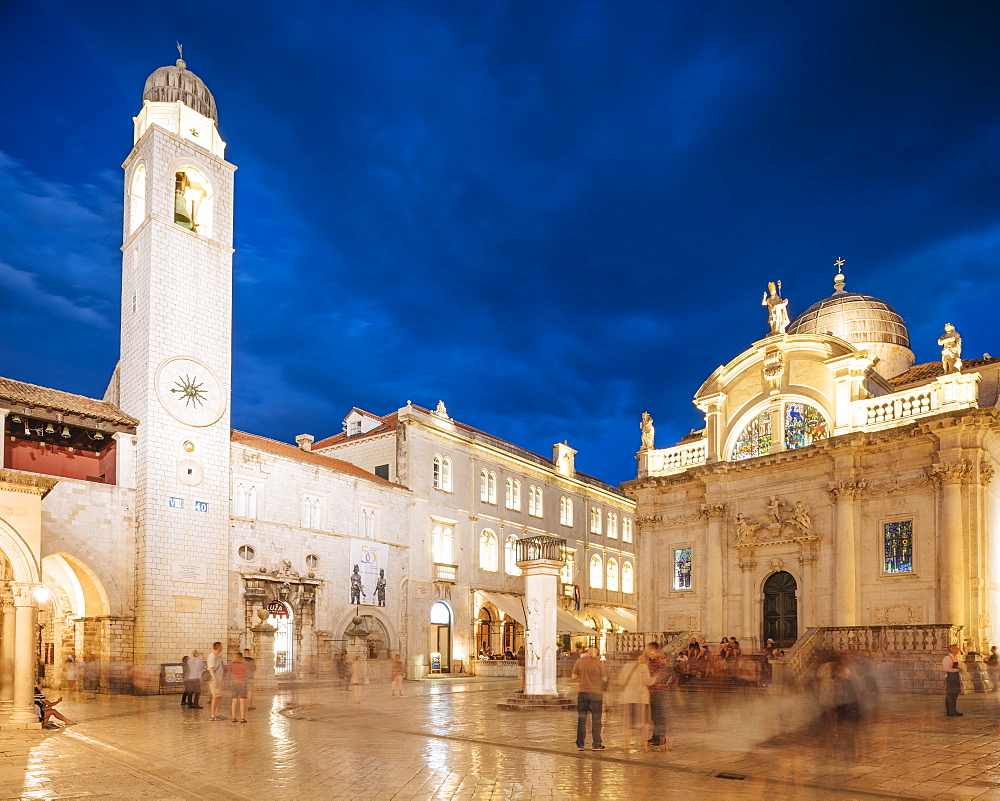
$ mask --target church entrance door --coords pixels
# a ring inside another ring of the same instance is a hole
[[[793,576],[786,571],[773,573],[764,583],[763,628],[763,640],[773,639],[778,646],[784,648],[790,647],[797,640],[797,606],[796,595],[797,585]]]

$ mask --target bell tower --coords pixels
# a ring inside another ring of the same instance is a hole
[[[160,662],[173,661],[196,647],[206,650],[215,639],[224,641],[228,624],[229,496],[233,193],[234,166],[225,160],[215,101],[207,87],[179,58],[174,66],[159,67],[145,82],[142,108],[134,119],[134,147],[125,162],[125,197],[122,278],[121,350],[117,392],[121,409],[140,420],[135,451],[136,533],[134,656],[136,690],[156,692]]]

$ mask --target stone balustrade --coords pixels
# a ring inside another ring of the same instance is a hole
[[[691,467],[706,464],[708,452],[708,443],[706,438],[695,441],[685,443],[664,449],[644,451],[640,453],[640,462],[645,461],[645,475],[652,476],[662,476],[681,472]],[[642,473],[642,464],[640,464],[640,473]]]
[[[859,400],[851,402],[851,424],[854,429],[865,429],[909,418],[916,418],[955,409],[976,407],[978,403],[978,384],[980,377],[978,373],[967,374],[953,373],[938,378],[928,384],[915,388],[873,398]]]
[[[607,635],[606,652],[608,659],[615,658],[621,655],[630,656],[644,650],[648,642],[658,642],[665,653],[670,653],[688,645],[692,636],[698,636],[692,631],[670,631],[668,632],[626,632]]]

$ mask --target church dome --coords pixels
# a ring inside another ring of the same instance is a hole
[[[153,102],[180,102],[214,121],[218,122],[216,104],[213,96],[205,83],[198,76],[186,69],[186,64],[182,59],[178,59],[175,66],[166,66],[158,68],[147,78],[143,93],[143,100]]]
[[[873,296],[844,291],[844,274],[837,274],[835,281],[835,292],[830,296],[812,305],[789,325],[787,334],[830,334],[850,343],[859,349],[873,351],[883,362],[881,374],[890,377],[909,368],[913,361],[908,331],[901,315],[889,304]]]

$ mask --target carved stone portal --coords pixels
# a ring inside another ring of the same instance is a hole
[[[741,512],[737,513],[735,520],[737,532],[736,548],[752,548],[760,545],[769,544],[791,543],[819,539],[813,530],[809,507],[798,501],[790,505],[777,496],[771,496],[767,504],[768,516],[766,520],[755,520],[748,517]]]

